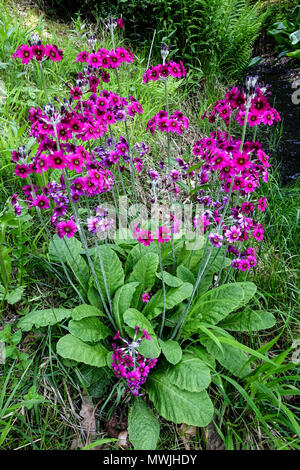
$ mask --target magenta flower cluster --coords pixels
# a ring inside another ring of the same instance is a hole
[[[161,110],[153,116],[148,122],[147,126],[147,130],[154,134],[157,129],[163,132],[168,132],[175,133],[179,135],[186,129],[189,127],[189,122],[187,117],[180,111],[174,111],[174,113],[170,115],[164,110]]]
[[[91,52],[85,51],[81,51],[76,58],[76,62],[87,63],[91,67],[95,69],[101,68],[106,69],[115,69],[123,63],[133,63],[134,59],[133,53],[129,49],[125,49],[121,47],[119,47],[110,51],[110,50],[104,48],[100,48],[96,51]]]
[[[144,329],[142,334],[137,340],[137,336],[140,328],[136,326],[133,340],[122,338],[119,331],[117,333],[114,337],[114,340],[121,340],[125,345],[121,347],[113,343],[112,367],[116,377],[123,379],[126,385],[127,391],[129,391],[136,396],[140,396],[139,389],[146,381],[151,369],[155,367],[157,360],[156,358],[152,359],[148,359],[138,353],[138,349],[141,343],[142,339],[151,340],[150,336]]]
[[[11,56],[15,59],[17,58],[21,59],[22,63],[27,65],[30,61],[36,61],[41,62],[49,59],[55,62],[61,61],[63,57],[63,52],[54,44],[49,44],[43,45],[37,37],[34,41],[33,39],[34,44],[29,40],[29,45],[24,44],[17,48],[16,52]]]
[[[246,113],[246,105],[247,95],[246,91],[242,90],[237,87],[234,87],[226,93],[225,98],[216,102],[209,114],[207,111],[200,117],[203,119],[207,117],[210,123],[214,123],[218,117],[224,121],[228,125],[232,116],[235,114],[234,118],[242,127]],[[254,96],[251,101],[251,105],[249,111],[247,119],[247,123],[249,127],[257,126],[257,125],[262,124],[271,126],[274,121],[278,123],[281,119],[279,114],[270,104],[267,97],[270,93],[264,88],[256,87]]]
[[[178,63],[175,62],[171,60],[164,64],[160,64],[156,66],[152,66],[148,69],[147,69],[143,75],[143,83],[147,83],[150,81],[156,82],[160,78],[167,78],[168,76],[172,76],[176,78],[182,78],[186,76],[186,70],[182,62]]]
[[[83,147],[84,142],[96,140],[109,130],[113,124],[131,118],[143,112],[142,105],[131,95],[128,100],[112,92],[103,90],[98,94],[91,92],[90,85],[84,81],[83,76],[79,75],[75,87],[71,89],[71,98],[62,102],[58,101],[61,106],[59,112],[51,103],[42,108],[30,108],[29,113],[29,120],[31,124],[31,130],[30,135],[36,139],[38,146],[34,156],[27,152],[23,146],[12,152],[12,161],[15,165],[15,174],[22,179],[27,179],[26,184],[23,188],[24,196],[19,198],[17,194],[11,199],[16,215],[20,214],[22,200],[30,207],[37,207],[43,211],[52,210],[51,222],[60,237],[66,236],[71,237],[77,232],[77,226],[69,214],[70,204],[77,203],[84,197],[94,197],[104,192],[111,190],[114,183],[114,176],[108,168],[116,166],[122,173],[130,163],[129,146],[127,140],[120,136],[118,141],[110,138],[106,140],[106,145],[99,147],[90,147],[89,152]],[[49,170],[57,170],[61,171],[60,181],[47,183],[43,176],[44,186],[38,187],[31,183],[31,174],[44,174]],[[132,151],[132,159],[137,171],[141,171],[143,167],[143,156],[150,150],[146,144],[142,143],[136,145]],[[88,93],[87,97],[83,100],[84,93]],[[104,223],[103,227],[108,228]]]

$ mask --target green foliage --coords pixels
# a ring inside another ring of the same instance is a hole
[[[165,36],[170,37],[170,42],[174,43],[175,52],[185,59],[186,64],[206,76],[210,74],[232,78],[237,77],[249,64],[253,45],[262,26],[265,17],[260,8],[260,2],[253,4],[246,0],[194,0],[189,2],[176,0],[169,1],[161,0],[154,9],[160,21],[160,28]]]
[[[90,345],[82,341],[78,338],[70,334],[68,334],[60,338],[57,344],[57,353],[64,358],[79,362],[96,367],[102,367],[106,365],[106,358],[108,351],[99,343],[94,345]]]
[[[141,398],[135,398],[135,399],[128,413],[128,428],[129,438],[134,447],[135,450],[155,450],[156,448],[160,430],[160,425],[152,410],[146,404]]]
[[[111,297],[115,292],[124,282],[124,272],[122,266],[122,264],[117,255],[116,252],[109,247],[104,245],[100,245],[97,250],[94,260],[95,271],[99,281],[103,295],[107,299],[108,295],[106,290],[107,288]],[[103,276],[103,270],[105,274]]]
[[[253,331],[257,331],[270,328],[274,326],[276,322],[274,315],[270,312],[263,311],[257,310],[252,310],[248,309],[238,313],[230,315],[224,320],[219,323],[219,326],[227,330],[232,331],[243,331],[248,332]]]
[[[210,373],[209,369],[204,362],[200,360],[197,356],[189,353],[184,353],[182,358],[180,362],[176,365],[168,368],[167,374],[172,384],[173,384],[185,390],[188,390],[192,392],[198,392],[203,390],[207,388],[211,382]]]
[[[158,268],[159,260],[158,255],[154,253],[147,253],[135,264],[131,273],[128,279],[129,282],[138,282],[139,284],[136,290],[136,298],[134,303],[136,307],[142,303],[141,298],[142,293],[146,288],[150,290],[153,286],[155,281],[155,275]]]
[[[181,361],[182,355],[182,350],[180,346],[176,341],[170,340],[164,341],[160,340],[159,343],[161,347],[163,355],[164,355],[168,362],[169,362],[174,365]]]
[[[277,48],[280,52],[278,58],[286,55],[300,60],[300,4],[294,10],[290,16],[290,19],[285,18],[283,21],[275,22],[272,26],[268,31],[268,34],[272,36],[275,40],[277,44]]]
[[[72,312],[72,319],[78,321],[83,320],[81,319],[92,317],[103,316],[103,314],[99,309],[94,306],[85,304],[81,304],[73,309]]]
[[[152,373],[147,382],[146,388],[150,399],[159,413],[166,419],[178,424],[183,423],[196,426],[206,426],[212,419],[214,410],[213,405],[206,391],[196,392],[192,392],[178,387],[171,383],[169,375],[166,371],[156,371]]]
[[[117,326],[121,333],[123,332],[123,315],[127,309],[131,306],[132,302],[136,289],[140,282],[129,282],[120,287],[116,292],[113,301],[113,309],[115,321]]]
[[[167,289],[166,298],[166,309],[168,310],[179,304],[190,296],[193,288],[192,284],[184,283],[180,287]],[[163,289],[159,289],[153,296],[147,304],[143,310],[144,315],[148,317],[146,318],[152,319],[160,315],[163,307],[164,302],[163,297]]]
[[[94,343],[106,338],[107,336],[111,335],[111,331],[102,323],[98,319],[94,317],[90,317],[88,318],[84,318],[78,321],[74,320],[71,320],[68,325],[69,332],[73,335],[85,342],[90,342]]]
[[[61,322],[66,319],[70,318],[72,314],[72,310],[63,308],[52,308],[54,309],[35,310],[21,318],[18,322],[18,327],[24,331],[30,331],[34,327],[38,328],[41,327],[54,325]]]

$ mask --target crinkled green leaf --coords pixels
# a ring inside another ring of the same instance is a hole
[[[210,339],[201,340],[206,348],[209,354],[211,354],[220,364],[231,372],[238,377],[242,378],[243,377],[251,372],[250,364],[245,365],[249,361],[249,357],[243,350],[238,348],[238,343],[234,346],[227,344],[222,343],[222,347],[223,351],[221,351],[217,344]],[[227,335],[229,337],[234,341],[234,338]]]
[[[82,319],[78,321],[74,320],[71,320],[68,325],[69,332],[74,336],[75,336],[83,341],[88,342],[96,342],[107,337],[112,334],[108,327],[102,323],[95,317],[88,317]]]
[[[84,259],[82,255],[84,251],[83,250],[81,242],[75,237],[69,238],[65,237],[61,239],[55,234],[49,246],[49,255],[52,260],[59,262],[62,260],[65,265],[71,270],[85,292],[88,286],[88,282],[90,275],[88,265]]]
[[[183,283],[183,281],[177,277],[172,275],[169,273],[165,271],[163,272],[164,282],[167,286],[174,287],[178,287],[182,285]],[[160,280],[162,280],[162,275],[160,272],[155,274]]]
[[[176,271],[177,277],[181,279],[183,282],[187,282],[192,284],[194,285],[196,280],[194,274],[186,267],[182,265],[181,265],[179,266],[178,266]]]
[[[140,282],[132,282],[122,285],[116,292],[114,296],[113,303],[113,309],[114,317],[118,328],[122,333],[123,323],[123,315],[126,310],[130,308],[134,294],[139,283]]]
[[[206,426],[212,421],[214,410],[213,405],[206,391],[196,392],[192,392],[180,389],[170,382],[169,376],[161,371],[150,373],[146,383],[146,389],[153,404],[162,417],[177,424],[184,423],[195,426],[202,427]]]
[[[66,319],[70,318],[72,314],[72,309],[57,308],[55,309],[51,309],[37,310],[25,315],[25,316],[20,319],[17,325],[20,328],[24,331],[30,331],[33,327],[37,327],[51,326],[61,322]]]
[[[157,248],[154,244],[148,245],[150,246],[145,246],[139,243],[131,249],[126,260],[125,267],[125,274],[128,275],[132,270],[137,263],[142,257],[150,252],[157,253]]]
[[[244,310],[244,311],[234,314],[229,315],[226,319],[220,322],[218,326],[230,331],[257,331],[270,328],[274,326],[276,322],[276,320],[272,313],[265,311],[260,311]]]
[[[188,283],[183,283],[181,287],[175,288],[170,288],[166,290],[166,310],[172,309],[175,306],[179,304],[184,300],[190,297],[193,288],[192,284]],[[148,317],[146,318],[152,319],[162,313],[164,300],[163,299],[163,291],[161,288],[150,300],[147,304],[143,310],[143,314]]]
[[[184,353],[182,358],[180,362],[174,366],[170,366],[167,370],[167,374],[171,382],[179,388],[193,392],[198,392],[203,390],[207,388],[211,382],[210,371],[206,364],[201,360],[197,356],[190,353]]]
[[[6,294],[5,299],[8,304],[13,305],[21,300],[25,287],[26,286],[20,286],[13,290],[11,290]]]
[[[106,365],[106,357],[108,352],[104,346],[99,343],[93,345],[89,345],[77,338],[70,334],[68,334],[59,339],[57,346],[57,353],[64,358],[69,359],[86,364],[97,367],[102,367]]]
[[[201,319],[201,321],[213,324],[217,323],[223,319],[231,312],[238,308],[244,297],[244,292],[241,286],[236,283],[226,284],[208,291],[198,299],[192,308],[189,313],[189,319],[187,322],[186,326],[190,328],[195,318]]]
[[[195,355],[205,363],[209,367],[215,370],[216,364],[214,357],[207,352],[204,348],[198,345],[197,346],[189,345],[184,351],[189,352]]]
[[[84,319],[82,318],[92,317],[103,316],[103,313],[97,308],[92,305],[85,304],[81,304],[73,309],[72,314],[72,319],[78,321]]]
[[[165,341],[159,340],[159,343],[161,347],[163,353],[168,362],[169,362],[174,365],[178,363],[181,360],[182,356],[182,350],[178,342],[173,340],[169,340]]]
[[[138,305],[142,305],[141,297],[143,292],[146,288],[151,289],[154,284],[156,276],[155,275],[158,267],[159,261],[158,254],[150,252],[144,255],[143,255],[141,259],[137,262],[128,278],[128,282],[139,282],[139,285],[136,290],[135,298],[133,303],[134,307],[138,307]]]
[[[159,436],[160,428],[159,422],[150,407],[148,407],[144,400],[136,397],[129,411],[128,418],[128,430],[130,442],[133,444],[135,450],[155,450],[156,448]]]
[[[99,246],[94,258],[94,264],[96,273],[98,278],[102,293],[104,298],[107,299],[107,294],[105,284],[105,279],[106,277],[106,285],[110,295],[112,297],[114,293],[124,282],[124,272],[122,266],[122,264],[117,255],[116,252],[109,247],[104,245]],[[103,269],[102,272],[100,258],[102,261]],[[105,276],[103,275],[103,271],[104,271]]]

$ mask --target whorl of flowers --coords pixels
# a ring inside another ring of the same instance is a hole
[[[210,194],[203,189],[199,191],[197,198],[198,203],[205,209],[201,219],[205,232],[210,232],[209,239],[214,247],[227,246],[227,252],[235,256],[232,266],[243,271],[255,266],[257,261],[255,255],[256,249],[248,245],[254,241],[259,242],[263,240],[264,230],[258,219],[259,213],[266,210],[266,198],[255,198],[253,194],[260,185],[260,179],[267,183],[268,179],[268,157],[262,149],[261,143],[246,141],[240,151],[240,140],[235,140],[225,132],[217,131],[211,133],[209,137],[205,137],[194,144],[193,153],[204,162],[197,177],[201,185],[219,182],[221,199],[213,201]],[[229,215],[221,222],[221,215],[227,202],[229,203]],[[230,192],[230,196],[221,196],[222,194]],[[195,219],[195,223],[200,222]],[[241,245],[240,250],[237,245]]]
[[[30,208],[35,206],[44,211],[52,210],[51,223],[57,230],[59,236],[75,236],[74,222],[69,214],[70,205],[78,203],[82,197],[94,197],[104,192],[110,191],[114,183],[114,178],[109,168],[116,165],[122,173],[130,164],[129,147],[127,140],[120,136],[118,142],[110,138],[100,147],[90,147],[90,151],[86,150],[82,144],[87,141],[96,140],[103,136],[114,123],[134,118],[135,115],[143,112],[142,106],[133,96],[129,96],[129,101],[113,92],[102,90],[100,94],[91,93],[90,86],[83,76],[79,76],[74,87],[68,86],[70,90],[70,98],[63,101],[55,100],[61,105],[59,110],[49,103],[43,108],[30,108],[29,113],[29,120],[31,124],[31,135],[35,138],[38,144],[37,150],[34,156],[27,152],[23,146],[12,152],[12,160],[15,164],[15,174],[23,179],[28,179],[33,172],[42,174],[50,170],[58,170],[62,172],[59,182],[53,181],[39,188],[31,184],[30,179],[23,188],[24,198],[13,198],[15,214],[20,216],[22,200]],[[149,150],[145,143],[134,145],[132,152],[132,159],[137,171],[141,171],[143,167],[143,156]],[[106,219],[97,228],[109,229]],[[66,181],[66,174],[69,181],[68,187]]]
[[[260,185],[260,180],[268,182],[269,157],[264,151],[261,144],[256,141],[246,141],[242,144],[241,139],[235,139],[226,132],[218,130],[195,142],[192,151],[199,162],[198,166],[200,170],[196,175],[200,185],[219,184],[219,200],[212,200],[211,194],[204,189],[200,189],[196,201],[205,209],[200,218],[195,217],[193,224],[197,225],[201,221],[204,226],[204,231],[209,232],[209,240],[212,245],[218,248],[226,245],[228,254],[233,255],[232,267],[245,271],[256,265],[256,248],[250,245],[254,242],[261,242],[264,237],[264,229],[259,220],[259,214],[265,211],[267,206],[266,197],[258,198],[253,194]],[[257,124],[266,123],[268,113],[272,113],[272,118],[269,123],[280,120],[280,116],[275,109],[271,107],[264,93],[265,89],[256,87],[256,80],[248,80],[248,86],[245,92],[235,87],[227,93],[224,100],[220,100],[214,105],[213,110],[207,118],[212,122],[217,114],[222,117],[227,125],[234,114],[239,123],[243,125],[242,116],[248,115],[247,123],[251,127],[254,122],[254,115]],[[222,215],[225,205],[229,207],[229,212],[223,221]]]
[[[189,122],[187,117],[180,111],[174,111],[174,113],[168,116],[168,114],[165,110],[161,110],[151,118],[148,122],[147,126],[147,130],[154,134],[156,130],[160,130],[162,132],[167,132],[176,133],[180,135],[183,131],[189,127]]]
[[[208,118],[209,122],[214,123],[218,117],[220,118],[228,125],[233,116],[242,127],[246,113],[247,97],[248,94],[247,89],[244,90],[234,86],[231,90],[227,91],[225,98],[216,102],[210,113],[205,112],[201,117],[203,119]],[[279,113],[269,104],[267,96],[271,93],[264,87],[255,86],[251,98],[247,120],[248,127],[253,127],[262,124],[271,126],[274,121],[278,123],[281,119]]]
[[[96,51],[90,52],[86,51],[82,51],[77,55],[76,62],[87,63],[91,67],[95,69],[101,68],[104,69],[115,69],[124,63],[133,63],[134,59],[133,53],[129,49],[125,49],[121,47],[115,48],[117,49],[109,50],[104,48],[100,48]]]
[[[141,336],[137,338],[139,331],[139,327],[136,327],[133,340],[122,338],[119,331],[117,333],[114,337],[114,340],[121,340],[125,345],[121,347],[113,343],[112,367],[114,372],[117,377],[123,379],[126,385],[127,391],[129,391],[136,396],[140,396],[139,389],[146,381],[151,369],[155,367],[157,360],[156,358],[152,359],[148,359],[138,353],[138,349],[141,343],[142,339],[151,340],[151,338],[148,333],[144,330]]]
[[[47,44],[43,45],[38,35],[34,34],[35,35],[31,35],[31,40],[28,41],[28,45],[24,44],[18,47],[16,51],[12,56],[15,60],[17,58],[21,59],[22,63],[27,65],[30,61],[44,62],[47,58],[55,62],[61,61],[63,57],[63,52],[54,44]]]
[[[143,75],[143,83],[147,83],[150,81],[156,81],[160,78],[167,78],[168,76],[172,76],[176,78],[182,78],[186,76],[186,70],[182,62],[178,63],[175,62],[171,60],[164,64],[159,64],[155,66],[151,66]]]

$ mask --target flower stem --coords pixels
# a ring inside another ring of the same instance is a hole
[[[48,97],[47,88],[45,77],[43,69],[41,62],[39,62],[39,66],[41,78],[43,89],[46,100],[47,101],[48,101]]]
[[[163,296],[163,309],[161,326],[160,331],[160,339],[162,336],[165,322],[166,306],[166,291],[164,279],[163,265],[162,261],[161,246],[159,242],[158,245],[158,251],[159,255],[160,269],[162,278]]]

